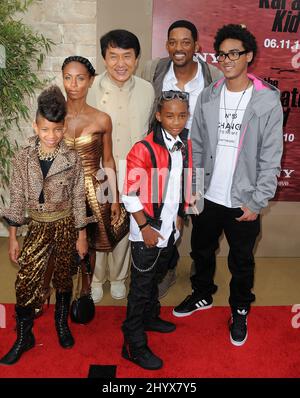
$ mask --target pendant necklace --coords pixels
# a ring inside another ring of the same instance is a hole
[[[239,107],[244,95],[248,88],[250,84],[250,80],[248,80],[246,88],[244,90],[241,95],[234,113],[232,113],[231,121],[228,128],[226,130],[226,134],[230,134],[232,127],[233,121],[237,116],[237,112],[239,109]],[[224,87],[224,99],[223,97],[224,103],[225,117],[226,123],[226,127],[228,124],[228,116],[226,106],[225,98],[226,84]]]

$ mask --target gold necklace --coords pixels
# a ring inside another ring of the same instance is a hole
[[[59,151],[59,146],[57,146],[55,150],[52,152],[44,152],[41,147],[41,142],[39,141],[37,146],[38,152],[38,158],[41,160],[49,161],[53,161],[56,157]]]

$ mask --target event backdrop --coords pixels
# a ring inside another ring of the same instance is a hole
[[[210,63],[217,63],[214,57],[213,42],[216,31],[225,24],[232,23],[244,24],[256,37],[259,49],[256,60],[250,70],[254,73],[280,89],[282,104],[284,111],[284,151],[281,174],[278,183],[277,200],[288,201],[300,201],[300,176],[299,172],[300,164],[300,116],[299,109],[300,105],[299,82],[300,60],[300,0],[252,0],[248,1],[230,0],[154,0],[153,19],[152,57],[166,56],[165,44],[167,37],[167,29],[172,22],[179,19],[188,19],[196,25],[199,31],[199,40],[203,57]]]

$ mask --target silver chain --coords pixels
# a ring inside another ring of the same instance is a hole
[[[134,262],[133,257],[132,255],[132,263],[134,268],[140,272],[148,272],[153,269],[153,268],[157,262],[161,252],[162,248],[159,248],[159,251],[157,256],[154,262],[150,267],[146,269],[142,269],[138,268]]]
[[[244,95],[248,88],[250,83],[250,80],[248,80],[247,86],[244,91],[243,91],[239,100],[236,108],[233,114],[232,113],[231,121],[230,125],[228,129],[225,130],[228,132],[230,132],[232,128],[232,125],[234,117],[237,113],[237,111]],[[227,110],[226,108],[225,97],[226,85],[224,85],[224,96],[223,94],[224,104],[225,116],[226,124],[228,124]]]

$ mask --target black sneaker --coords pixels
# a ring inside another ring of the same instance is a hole
[[[196,297],[194,295],[190,295],[186,297],[184,301],[173,309],[173,315],[177,317],[183,317],[188,316],[195,312],[196,311],[208,309],[212,307],[212,301],[213,303],[212,297],[210,297],[199,299],[199,295],[198,297]]]
[[[122,356],[126,359],[131,361],[141,367],[148,370],[156,370],[160,369],[163,365],[163,361],[153,353],[147,345],[137,348],[128,346],[128,344],[124,344],[122,348]]]
[[[237,309],[233,310],[232,308],[232,313],[231,317],[229,321],[230,339],[231,343],[236,346],[240,346],[244,344],[246,342],[248,333],[247,332],[247,317],[248,311],[245,309]]]
[[[175,324],[168,321],[162,320],[162,319],[158,317],[145,322],[144,329],[146,331],[151,331],[163,333],[168,333],[172,332],[176,329],[176,325]]]

